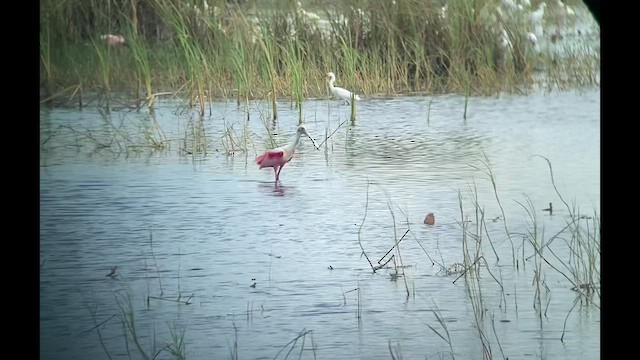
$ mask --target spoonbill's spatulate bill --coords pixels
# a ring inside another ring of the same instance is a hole
[[[312,142],[317,150],[318,147],[307,131],[304,125],[299,125],[297,131],[295,139],[293,142],[287,145],[266,151],[256,158],[256,164],[259,165],[259,169],[267,167],[273,167],[275,175],[275,181],[279,181],[279,175],[284,165],[292,159],[302,135],[306,135]]]
[[[332,71],[327,74],[327,79],[330,91],[335,96],[343,100],[348,104],[350,103],[352,93],[344,88],[334,86],[335,80],[336,80],[335,75]],[[355,100],[360,100],[360,97],[357,95],[354,96]]]

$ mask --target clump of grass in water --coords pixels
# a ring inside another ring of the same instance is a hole
[[[178,329],[175,324],[169,327],[170,334],[172,341],[167,343],[159,349],[156,350],[155,339],[155,334],[152,348],[149,352],[143,347],[136,323],[135,311],[132,304],[131,296],[128,292],[124,294],[120,293],[116,294],[116,300],[120,313],[126,350],[130,359],[132,355],[132,350],[129,346],[129,341],[131,341],[135,347],[134,348],[141,357],[146,360],[156,359],[161,352],[166,351],[170,353],[173,359],[182,360],[186,359],[186,345],[184,340],[186,329]]]
[[[480,247],[478,243],[476,246],[476,254],[472,257],[470,256],[467,233],[468,234],[467,226],[468,226],[463,209],[461,194],[459,192],[459,202],[461,217],[463,253],[465,269],[464,274],[467,286],[466,288],[471,302],[474,314],[475,327],[477,331],[482,344],[483,352],[483,359],[491,359],[491,345],[483,331],[484,307],[482,294],[479,277],[480,273],[480,269],[478,260],[480,259]]]
[[[487,155],[483,152],[484,159],[480,160],[484,168],[476,167],[478,166],[470,165],[470,166],[484,173],[488,177],[491,182],[494,193],[497,203],[500,208],[505,231],[509,240],[511,244],[512,252],[512,261],[515,266],[517,259],[516,261],[515,249],[512,238],[507,226],[506,215],[505,217],[504,209],[501,203],[498,195],[496,181],[490,161]]]
[[[428,324],[427,325],[433,332],[441,338],[449,345],[452,358],[455,360],[455,357],[452,344],[450,333],[445,320],[440,312],[434,304],[435,310],[432,310],[435,316],[437,321],[443,329],[446,336],[443,335],[435,329],[435,328]]]
[[[564,199],[556,187],[553,175],[553,171],[550,160],[543,156],[537,155],[545,160],[549,168],[552,185],[556,193],[566,208],[569,214],[567,224],[559,233],[555,234],[542,246],[547,247],[557,238],[568,231],[570,236],[570,241],[565,241],[565,243],[570,250],[570,257],[568,263],[551,252],[551,253],[569,272],[571,276],[566,275],[561,271],[552,265],[545,258],[546,263],[560,273],[571,282],[573,288],[588,300],[594,292],[599,295],[600,271],[600,235],[599,218],[595,210],[593,218],[585,215],[581,215],[575,206],[570,206]],[[536,251],[537,254],[542,257],[541,251]],[[533,228],[537,227],[534,221]]]
[[[571,285],[573,290],[579,294],[565,319],[561,341],[563,341],[566,328],[566,321],[576,306],[583,300],[588,304],[599,309],[600,287],[600,236],[598,215],[594,213],[592,218],[582,215],[573,207],[569,206],[557,189],[555,185],[551,163],[546,157],[540,156],[546,161],[549,167],[551,180],[554,189],[569,213],[566,225],[557,233],[545,240],[544,233],[539,234],[535,213],[535,209],[530,199],[526,196],[527,206],[520,204],[527,212],[530,219],[530,230],[524,235],[534,251],[533,255],[529,257],[534,259],[535,266],[534,275],[536,290],[534,301],[540,318],[542,316],[542,306],[540,298],[541,278],[544,265],[562,275]],[[570,256],[568,261],[556,255],[555,251],[551,248],[551,244],[558,239],[564,239],[568,231],[569,240],[565,240]],[[546,290],[551,291],[543,284]]]
[[[274,357],[274,359],[277,359],[281,352],[290,346],[289,350],[284,357],[286,360],[295,348],[298,340],[302,339],[300,347],[299,358],[301,358],[305,345],[307,335],[310,335],[311,341],[311,347],[313,354],[314,359],[316,359],[316,347],[313,338],[313,330],[307,330],[305,328],[293,339],[286,344],[278,351]]]
[[[469,222],[463,208],[462,196],[459,191],[459,203],[461,219],[463,255],[463,270],[454,283],[460,278],[464,276],[467,292],[470,299],[474,313],[474,319],[476,328],[483,347],[483,358],[488,359],[492,359],[492,353],[491,342],[485,332],[485,312],[486,306],[483,299],[481,281],[481,271],[483,268],[493,280],[499,285],[501,293],[500,308],[504,304],[505,308],[507,303],[503,285],[501,281],[497,279],[490,269],[483,253],[483,233],[489,240],[493,249],[493,246],[486,230],[484,211],[478,203],[477,190],[473,187],[473,203],[475,211],[475,231],[469,228],[470,220]],[[502,348],[496,334],[493,318],[492,321],[492,328],[501,352]],[[469,236],[472,240],[473,248],[469,246]]]
[[[520,234],[524,239],[522,261],[523,265],[533,258],[533,285],[535,289],[533,303],[536,313],[540,319],[547,314],[550,303],[550,298],[543,302],[543,297],[551,291],[545,281],[545,271],[554,270],[568,280],[572,287],[579,295],[568,313],[567,318],[581,300],[599,309],[599,290],[600,274],[599,261],[600,257],[599,222],[597,213],[591,218],[580,214],[575,208],[568,205],[556,188],[550,161],[544,157],[540,156],[546,161],[549,167],[552,184],[556,193],[566,208],[569,214],[566,225],[556,233],[549,237],[545,237],[544,228],[540,229],[537,218],[535,206],[529,197],[525,194],[525,203],[516,201],[527,213],[529,225],[525,233]],[[481,269],[477,266],[486,263],[480,249],[482,226],[478,226],[484,223],[484,211],[480,208],[476,196],[473,203],[476,208],[476,234],[469,233],[477,246],[475,256],[465,255],[465,279],[472,280],[476,279],[479,285],[479,277],[468,277]],[[479,286],[469,287],[474,310],[483,308]],[[560,239],[564,240],[570,255],[569,259],[556,255],[558,245],[550,246]],[[463,247],[465,254],[468,253],[467,237],[468,225],[461,206],[461,213],[463,217]],[[524,257],[524,245],[529,245],[533,251],[532,256]],[[488,266],[484,267],[500,286],[504,290],[501,283],[491,273]],[[488,341],[481,332],[481,339]],[[476,283],[467,281],[471,285]],[[564,337],[564,328],[561,341]],[[516,314],[518,310],[516,301]],[[483,319],[479,314],[478,319]]]
[[[233,125],[227,125],[225,120],[225,130],[223,134],[220,138],[223,146],[225,149],[225,155],[232,155],[239,151],[248,155],[249,149],[249,142],[250,142],[248,126],[246,119],[243,123],[242,133],[239,137]],[[251,140],[251,145],[256,148]]]

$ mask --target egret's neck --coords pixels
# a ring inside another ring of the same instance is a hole
[[[329,86],[330,88],[334,88],[335,79],[331,78],[329,81]]]

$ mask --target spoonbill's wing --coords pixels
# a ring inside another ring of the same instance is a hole
[[[261,167],[259,168],[266,167],[270,167],[277,163],[281,162],[284,157],[285,153],[283,149],[275,149],[273,150],[269,150],[265,152],[261,155],[256,158],[256,163]]]

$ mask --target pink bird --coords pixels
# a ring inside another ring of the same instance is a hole
[[[291,143],[287,145],[266,151],[261,155],[256,158],[256,164],[259,165],[259,169],[267,167],[273,167],[275,176],[276,183],[279,179],[279,175],[282,169],[282,167],[292,159],[300,139],[303,134],[307,136],[313,143],[315,148],[318,149],[318,147],[307,131],[304,125],[299,125],[297,131],[295,140]]]

